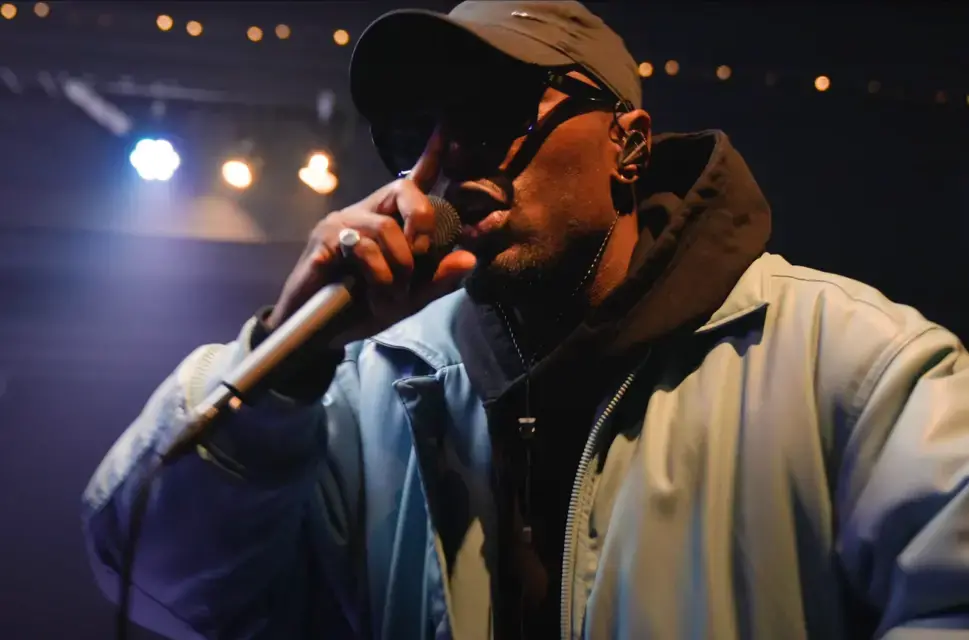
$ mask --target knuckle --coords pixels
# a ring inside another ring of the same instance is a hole
[[[390,286],[393,282],[393,275],[386,263],[378,256],[374,256],[372,259],[367,261],[367,269],[369,273],[369,278],[371,282],[383,286]]]
[[[331,222],[328,217],[317,222],[309,234],[310,240],[317,240],[324,237]]]
[[[363,237],[353,250],[353,255],[360,259],[367,261],[372,260],[373,258],[381,253],[379,247],[371,240],[369,238]]]
[[[386,236],[395,232],[399,227],[397,223],[392,217],[382,216],[377,223],[377,230],[382,236]]]
[[[395,195],[400,199],[404,199],[408,201],[412,201],[419,200],[423,193],[418,186],[412,180],[404,178],[405,179],[398,180],[395,186]]]
[[[332,233],[334,229],[340,227],[340,222],[344,216],[343,211],[337,211],[327,215],[316,223],[311,233],[311,238],[320,240],[326,238]]]
[[[418,199],[413,208],[412,216],[413,215],[425,220],[433,217],[435,213],[432,205],[429,199],[423,196],[422,198]]]

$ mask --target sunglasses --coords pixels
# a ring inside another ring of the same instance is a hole
[[[392,116],[371,124],[371,135],[381,160],[394,177],[406,176],[423,153],[433,132],[440,126],[446,139],[468,153],[498,166],[513,141],[532,132],[539,124],[539,105],[544,94],[551,87],[568,96],[542,118],[546,119],[568,102],[569,112],[580,113],[594,110],[617,111],[629,107],[609,90],[588,84],[566,74],[572,71],[582,71],[578,66],[505,77],[499,92],[479,85],[463,92],[463,98],[404,115]]]

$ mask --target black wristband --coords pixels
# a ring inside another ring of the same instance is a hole
[[[320,399],[325,393],[332,381],[337,367],[344,358],[344,350],[329,346],[321,334],[318,334],[282,361],[250,395],[252,397],[269,390],[300,402],[309,403]],[[272,310],[270,306],[261,308],[255,315],[256,321],[250,336],[250,348],[255,350],[271,333],[266,321]]]

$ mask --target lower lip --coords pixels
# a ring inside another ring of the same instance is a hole
[[[465,225],[462,229],[462,235],[469,240],[473,240],[490,233],[498,229],[504,225],[510,213],[508,210],[498,210],[491,213],[474,225]]]

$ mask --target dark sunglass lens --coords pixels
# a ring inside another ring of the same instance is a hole
[[[537,115],[537,103],[523,102],[511,97],[506,100],[476,105],[451,114],[446,119],[447,129],[456,140],[471,143],[503,143],[508,142],[524,134]]]
[[[380,158],[395,177],[402,172],[411,170],[424,151],[434,128],[434,121],[429,118],[415,118],[404,121],[390,122],[372,126],[372,137]]]

